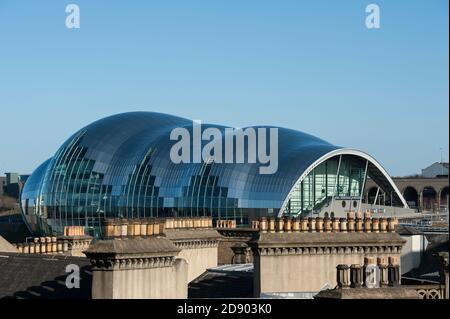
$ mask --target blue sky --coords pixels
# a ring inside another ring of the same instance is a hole
[[[393,175],[411,174],[440,159],[440,148],[444,149],[444,159],[448,161],[449,101],[448,0],[418,1],[358,1],[354,0],[304,1],[295,0],[159,1],[16,1],[0,1],[0,174],[9,171],[29,173],[41,162],[53,155],[66,138],[84,125],[107,115],[135,110],[164,112],[208,122],[239,126],[262,124],[282,126],[304,131],[339,145],[357,148],[372,154]],[[81,13],[81,29],[65,28],[65,6],[70,3],[78,3]],[[379,4],[381,12],[381,29],[365,28],[365,6],[371,3]]]

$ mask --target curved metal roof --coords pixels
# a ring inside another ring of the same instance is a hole
[[[125,184],[127,176],[132,173],[135,166],[141,163],[150,149],[154,151],[150,160],[159,186],[165,190],[166,196],[177,196],[171,189],[177,187],[188,186],[191,176],[199,174],[202,164],[193,163],[185,164],[175,164],[171,162],[169,155],[171,146],[176,142],[170,143],[170,131],[177,127],[183,127],[191,131],[192,121],[182,118],[159,113],[147,112],[130,112],[111,116],[97,121],[80,130],[67,140],[52,159],[47,174],[51,171],[58,157],[63,156],[68,157],[63,151],[80,136],[79,146],[87,148],[84,157],[95,161],[93,170],[104,175],[103,183]],[[224,164],[214,164],[211,174],[219,177],[219,186],[228,188],[228,196],[239,198],[244,207],[266,207],[278,208],[294,184],[300,176],[314,161],[331,151],[340,148],[321,139],[302,132],[279,127],[279,148],[278,169],[276,173],[271,175],[265,175],[259,174],[260,163]],[[225,137],[224,126],[202,124],[203,130],[209,127],[219,128]],[[268,205],[267,201],[272,201],[272,205]],[[253,126],[256,130],[259,126]]]

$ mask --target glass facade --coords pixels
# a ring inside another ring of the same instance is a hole
[[[249,220],[263,216],[277,216],[287,197],[291,195],[288,214],[296,215],[313,210],[333,194],[333,187],[336,182],[337,159],[333,158],[318,166],[301,184],[298,189],[291,191],[302,174],[320,157],[340,148],[318,138],[302,132],[278,127],[278,171],[271,175],[259,175],[260,163],[225,164],[212,162],[174,164],[170,158],[170,150],[175,141],[170,141],[170,133],[174,128],[183,127],[192,133],[192,121],[170,115],[148,112],[134,112],[115,115],[99,120],[78,131],[61,146],[54,156],[38,167],[26,183],[21,196],[21,204],[24,218],[30,229],[37,234],[61,234],[65,225],[85,226],[91,235],[102,237],[100,223],[106,217],[137,218],[175,216],[211,216],[215,219],[235,219],[239,225],[247,225]],[[339,196],[359,196],[361,181],[361,162],[349,156],[342,161],[337,186]],[[225,127],[214,126],[222,131],[225,137]],[[202,125],[203,130],[212,125]]]
[[[360,199],[362,193],[367,172],[366,167],[366,160],[352,155],[343,155],[341,156],[336,156],[321,163],[310,172],[301,182],[294,186],[288,197],[288,201],[283,214],[287,216],[294,216],[303,217],[327,208],[332,200],[349,199]]]

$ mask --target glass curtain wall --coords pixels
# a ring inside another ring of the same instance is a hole
[[[288,196],[288,202],[285,210],[283,214],[287,216],[306,216],[312,213],[318,213],[333,199],[359,199],[361,194],[364,183],[366,162],[360,158],[350,155],[343,155],[334,157],[320,164],[304,178],[302,182],[295,187]]]

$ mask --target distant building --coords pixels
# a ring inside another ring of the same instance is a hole
[[[17,173],[5,173],[6,177],[6,183],[7,185],[14,184],[18,184],[20,179],[19,174]]]
[[[449,163],[441,162],[437,162],[421,170],[423,174],[403,177],[396,177],[392,178],[395,184],[398,188],[406,201],[409,207],[420,211],[447,212],[450,200],[449,193]],[[369,178],[365,186],[365,202],[370,204],[375,207],[379,205],[385,205],[389,200],[390,194],[386,193],[381,189],[372,181]]]
[[[4,177],[0,177],[0,196],[5,195],[18,199],[21,191],[26,181],[30,175],[7,172]]]
[[[1,197],[4,193],[4,189],[6,186],[6,177],[4,176],[0,176],[0,195]]]
[[[435,163],[423,169],[422,170],[422,176],[426,178],[432,178],[449,176],[449,163],[442,162],[435,162]]]

